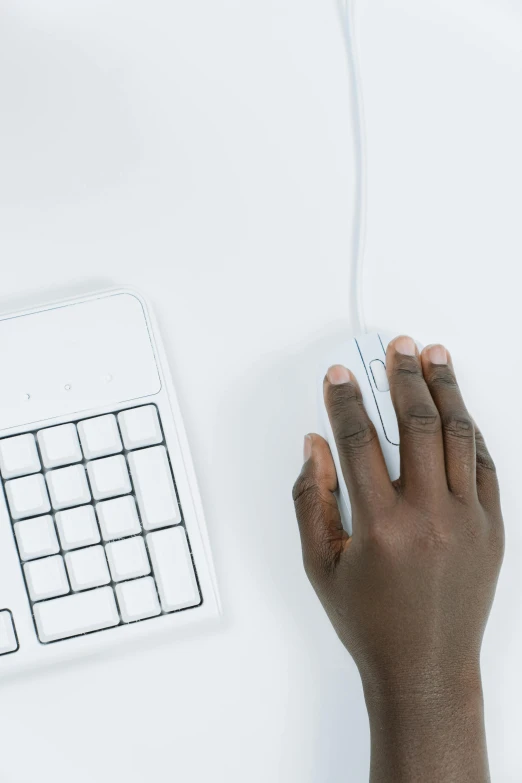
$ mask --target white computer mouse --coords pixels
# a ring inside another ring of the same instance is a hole
[[[335,463],[339,486],[338,499],[343,525],[350,535],[352,531],[351,508],[347,487],[343,477],[336,445],[324,400],[323,383],[327,368],[334,364],[342,364],[352,371],[360,386],[366,410],[376,429],[390,477],[393,481],[400,476],[399,440],[398,424],[390,393],[386,372],[386,348],[393,336],[380,333],[368,333],[347,340],[331,352],[329,359],[322,369],[319,380],[319,413],[321,434],[328,441]],[[423,347],[417,343],[419,350]]]

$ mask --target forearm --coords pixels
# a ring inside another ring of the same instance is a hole
[[[371,729],[371,768],[370,783],[461,783],[490,783],[484,724],[482,689],[479,678],[476,683],[462,688],[446,685],[411,688],[408,684],[384,691],[373,689],[365,689]]]

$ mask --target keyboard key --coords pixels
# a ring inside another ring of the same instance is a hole
[[[185,531],[181,526],[151,533],[146,537],[162,607],[165,612],[170,612],[189,607],[199,605],[201,601],[190,554]]]
[[[166,452],[164,445],[132,452],[128,456],[129,464],[137,498],[143,526],[145,530],[151,530],[177,524],[182,520]]]
[[[37,434],[37,438],[45,468],[53,468],[72,463],[78,462],[82,460],[82,454],[76,428],[73,423],[61,425],[40,430]]]
[[[12,518],[16,520],[28,517],[36,516],[44,513],[50,510],[50,503],[43,475],[41,473],[30,476],[11,480],[5,483],[5,487]]]
[[[10,612],[6,610],[0,611],[0,656],[8,653],[15,652],[18,648],[18,643],[16,637],[12,616]]]
[[[111,587],[104,587],[33,605],[33,611],[40,641],[45,643],[111,627],[118,625],[120,621],[113,591]]]
[[[69,552],[65,555],[65,559],[72,589],[75,591],[79,591],[108,584],[111,581],[104,550],[102,546],[93,546],[87,548]]]
[[[87,468],[94,498],[99,500],[128,493],[132,490],[125,459],[122,455],[118,455],[93,461],[88,463]]]
[[[118,418],[125,446],[127,450],[158,444],[163,440],[156,407],[153,405],[148,405],[125,411],[118,414]]]
[[[119,583],[116,587],[116,592],[122,618],[125,623],[136,621],[159,615],[161,611],[154,582],[151,577],[146,577],[128,582]]]
[[[117,539],[141,533],[141,528],[137,512],[135,500],[132,496],[127,495],[118,498],[97,503],[96,510],[103,538],[106,541]]]
[[[63,511],[57,512],[55,517],[61,544],[64,550],[70,550],[91,545],[96,544],[100,541],[100,535],[97,524],[94,510],[91,505],[85,505]]]
[[[74,465],[69,467],[52,470],[46,474],[46,478],[53,507],[56,510],[77,506],[89,502],[91,498],[86,476],[84,465]]]
[[[108,559],[113,580],[117,582],[137,577],[144,576],[150,573],[150,566],[143,538],[140,536],[106,544],[106,550]]]
[[[113,413],[82,421],[78,425],[78,430],[84,455],[87,460],[106,456],[117,453],[122,451],[122,444],[117,424],[116,418]]]
[[[65,594],[69,592],[69,586],[62,557],[57,555],[39,560],[36,560],[25,563],[24,567],[24,571],[31,599],[35,601],[41,600]]]
[[[36,446],[35,438],[31,433],[21,435],[7,438],[0,441],[0,468],[3,479],[9,479],[24,475],[32,474],[40,471],[41,465]]]
[[[21,559],[25,561],[58,553],[60,549],[52,518],[49,514],[48,515],[24,520],[14,523],[14,529]]]

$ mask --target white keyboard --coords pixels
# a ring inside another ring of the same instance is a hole
[[[22,378],[9,373],[8,389],[0,389],[0,473],[4,494],[0,517],[0,673],[123,643],[154,629],[159,633],[218,615],[219,603],[201,508],[181,420],[159,342],[144,301],[132,292],[116,291],[0,320],[0,344],[9,345],[9,357]]]

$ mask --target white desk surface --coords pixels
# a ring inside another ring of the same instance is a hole
[[[353,165],[344,53],[333,3],[320,0],[199,0],[195,2],[79,0],[7,0],[0,12],[0,240],[2,309],[121,283],[136,286],[152,299],[160,319],[192,447],[208,521],[225,612],[221,629],[176,640],[155,649],[0,684],[1,783],[104,783],[141,781],[199,783],[357,783],[366,779],[369,748],[366,717],[357,671],[335,636],[303,574],[290,490],[301,462],[301,435],[315,427],[315,372],[323,347],[348,329],[347,295]],[[508,552],[484,648],[484,673],[493,781],[508,783],[522,780],[519,703],[522,685],[520,455],[520,285],[522,182],[522,11],[518,0],[360,0],[362,58],[369,140],[369,205],[366,306],[370,326],[412,333],[423,342],[441,340],[451,347],[468,403],[485,432],[501,472]]]

